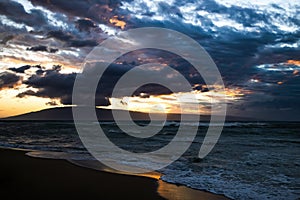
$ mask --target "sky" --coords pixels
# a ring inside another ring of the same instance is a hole
[[[72,106],[72,90],[75,78],[80,73],[85,58],[90,51],[106,39],[133,28],[148,27],[159,27],[172,29],[185,34],[198,42],[210,55],[216,64],[224,81],[228,115],[268,120],[300,120],[300,108],[299,104],[300,90],[300,4],[294,0],[171,0],[167,1],[157,0],[75,0],[71,1],[49,0],[0,0],[0,118],[58,106]],[[96,93],[96,105],[102,107],[134,110],[146,112],[153,111],[153,105],[160,105],[155,112],[179,113],[177,97],[187,98],[191,94],[195,95],[201,104],[201,114],[209,114],[209,103],[212,95],[219,91],[209,90],[199,75],[188,62],[174,54],[157,50],[139,50],[123,56],[112,63],[102,79],[103,83]],[[159,85],[148,85],[137,91],[131,96],[112,98],[111,93],[115,83],[124,73],[141,64],[145,64],[155,62],[171,66],[185,76],[195,90],[175,93]],[[193,113],[194,108],[190,107],[185,113]]]

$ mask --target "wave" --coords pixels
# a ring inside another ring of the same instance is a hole
[[[300,165],[300,160],[295,152],[299,152],[299,125],[286,123],[236,122],[226,122],[223,134],[212,152],[204,159],[197,159],[199,148],[203,139],[203,135],[199,134],[195,139],[196,143],[192,143],[190,149],[178,160],[174,163],[158,172],[163,174],[162,180],[169,182],[183,185],[200,190],[207,190],[214,193],[222,194],[235,199],[246,199],[250,198],[263,199],[297,199],[297,194],[299,197],[299,189],[295,188],[299,182],[299,177],[297,177],[297,169]],[[45,124],[35,124],[33,129],[27,124],[25,128],[22,124],[15,123],[13,124],[2,124],[3,128],[0,135],[0,147],[24,149],[28,151],[27,156],[55,159],[64,159],[81,166],[105,171],[107,168],[103,169],[95,163],[97,162],[87,151],[81,143],[76,131],[70,135],[68,127],[73,125],[61,126],[63,129]],[[136,147],[141,148],[150,149],[166,140],[171,139],[181,122],[169,121],[165,124],[166,128],[160,137],[153,140],[147,140],[146,142],[138,143]],[[123,137],[124,134],[118,134],[119,130],[114,127],[117,125],[112,122],[106,122],[101,124],[106,130],[110,131],[112,138],[116,138],[118,142],[128,144],[132,147],[135,145],[127,138]],[[110,154],[109,158],[125,163],[122,155],[111,152],[105,152]],[[210,122],[201,122],[197,123],[185,122],[187,126],[197,126],[208,127]],[[130,165],[146,166],[149,164],[128,159],[133,162],[126,163]],[[211,124],[218,127],[221,124]],[[206,128],[199,128],[200,132]]]
[[[268,123],[254,122],[231,122],[219,123],[201,122],[174,122],[170,121],[172,122],[167,122],[166,121],[165,126],[178,126],[182,125],[187,126],[197,126],[204,127],[215,126],[232,127],[240,127],[257,126],[266,126],[267,124]]]

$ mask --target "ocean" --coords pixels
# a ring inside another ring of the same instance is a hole
[[[203,159],[198,159],[198,153],[209,123],[190,123],[189,126],[198,126],[198,133],[188,150],[176,161],[170,165],[157,171],[162,174],[161,179],[167,182],[183,185],[200,190],[204,190],[223,195],[233,199],[300,199],[300,124],[291,122],[226,122],[219,140],[212,151]],[[0,121],[0,148],[15,148],[35,151],[30,156],[35,156],[49,158],[66,159],[74,162],[79,161],[96,161],[85,148],[80,140],[73,122],[37,121]],[[164,127],[156,136],[141,139],[133,138],[122,132],[114,122],[100,122],[99,124],[111,141],[123,149],[137,153],[147,152],[159,149],[168,144],[174,137],[180,125],[180,122],[167,122]],[[122,163],[122,158],[110,151],[112,158],[119,159]],[[140,125],[147,125],[147,122],[140,122]]]

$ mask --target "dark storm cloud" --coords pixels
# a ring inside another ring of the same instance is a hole
[[[95,28],[96,26],[92,20],[88,19],[80,19],[76,21],[77,26],[80,31],[89,31],[91,28]]]
[[[26,96],[34,96],[55,99],[59,99],[62,104],[68,105],[72,104],[72,94],[74,82],[77,75],[76,73],[66,74],[61,73],[61,66],[53,66],[53,68],[48,70],[41,70],[43,69],[38,70],[36,74],[32,76],[27,80],[22,83],[33,88],[38,89],[36,92],[30,89],[24,92],[18,94],[17,97],[22,98]],[[107,95],[111,88],[104,88],[103,91],[99,91],[96,97],[96,105],[102,105],[107,106],[109,103],[105,95]],[[90,77],[84,77],[88,83]],[[108,80],[111,77],[107,77]],[[83,92],[83,97],[85,94]]]
[[[49,31],[47,35],[47,38],[53,38],[57,39],[61,41],[66,41],[66,42],[71,40],[74,37],[71,34],[63,32],[64,31],[59,30],[57,31]]]
[[[142,6],[129,1],[130,6],[124,12],[131,13],[131,17],[128,22],[128,26],[133,27],[155,26],[170,28],[184,33],[196,40],[207,50],[217,65],[227,87],[240,87],[250,91],[251,93],[245,95],[240,103],[235,105],[235,114],[249,116],[273,119],[279,119],[281,114],[287,119],[295,118],[300,113],[299,106],[299,76],[293,75],[293,71],[287,72],[281,72],[263,71],[256,68],[257,65],[269,63],[283,63],[289,60],[300,60],[299,54],[300,48],[299,44],[300,36],[300,31],[294,28],[300,26],[300,21],[296,13],[298,8],[283,8],[284,5],[279,5],[271,4],[264,8],[252,6],[226,5],[219,4],[215,1],[201,1],[181,0],[167,5],[163,3],[151,4],[151,8],[146,3]],[[250,83],[251,78],[260,80],[258,83]],[[171,6],[182,8],[180,13]],[[191,9],[185,9],[189,2]],[[184,74],[189,74],[187,70],[183,71]],[[180,65],[176,65],[177,69],[181,69]],[[152,11],[157,9],[157,13]],[[233,109],[229,105],[229,110]],[[200,78],[196,77],[195,81]],[[139,18],[135,18],[138,14]],[[214,22],[218,22],[217,26]]]
[[[15,97],[22,98],[28,96],[36,96],[36,92],[35,92],[32,90],[27,90],[27,91],[20,93]]]
[[[22,4],[19,3],[14,1],[6,0],[2,0],[0,3],[0,14],[4,15],[8,18],[18,23],[23,23],[29,26],[35,27],[39,27],[45,25],[43,24],[47,24],[47,19],[42,12],[42,11],[36,9],[32,9],[30,14],[26,12]]]
[[[47,0],[31,0],[31,2],[35,5],[39,5],[49,9],[50,10],[54,12],[58,12],[63,13],[69,16],[77,16],[85,18],[89,18],[97,22],[107,22],[109,18],[116,14],[114,11],[120,6],[121,2],[120,0],[91,0],[87,1],[81,0],[66,1],[54,0],[49,1]]]
[[[71,40],[66,44],[70,47],[93,47],[98,45],[97,41],[93,40]]]
[[[43,74],[45,72],[43,71],[45,70],[39,69],[36,71],[36,75],[40,75],[39,76]]]
[[[31,66],[30,65],[26,65],[18,68],[9,68],[9,70],[19,73],[24,73],[25,71],[26,70],[31,68]]]
[[[26,65],[22,66],[18,68],[9,68],[9,70],[19,73],[25,73],[25,71],[31,68],[36,68],[41,69],[41,66],[39,65],[35,65],[33,66],[29,65]]]
[[[299,105],[300,91],[299,85],[300,83],[300,79],[296,78],[289,80],[281,85],[274,84],[274,85],[267,87],[270,91],[266,93],[266,87],[260,88],[254,88],[254,93],[246,96],[245,100],[241,103],[238,104],[233,107],[229,106],[229,112],[235,112],[236,115],[253,116],[258,119],[263,120],[300,120],[300,109]]]
[[[64,31],[51,31],[47,33],[47,38],[54,38],[59,40],[63,42],[65,42],[66,46],[71,47],[90,47],[97,46],[98,44],[96,40],[89,39],[85,40],[81,40],[75,39],[75,36],[71,35],[73,34],[62,32]]]
[[[39,45],[40,46],[29,47],[25,50],[32,51],[42,51],[47,52],[48,51],[47,46]]]
[[[8,44],[6,43],[14,38],[14,35],[8,35],[6,36],[5,36],[2,38],[0,43],[6,45],[4,44]]]
[[[242,81],[253,72],[252,66],[264,62],[263,58],[257,59],[257,55],[263,53],[262,50],[266,45],[272,45],[282,42],[291,44],[298,41],[300,32],[290,33],[286,33],[274,25],[272,25],[277,17],[279,21],[280,14],[274,13],[274,17],[271,12],[261,12],[254,8],[244,8],[237,5],[227,6],[219,4],[214,1],[197,1],[184,0],[182,1],[175,1],[173,5],[164,3],[158,3],[156,8],[150,7],[145,4],[141,10],[142,5],[134,4],[136,8],[132,10],[124,10],[124,12],[130,12],[132,17],[128,21],[129,26],[137,27],[150,26],[155,26],[171,28],[187,34],[200,43],[210,54],[218,66],[225,80],[231,84]],[[234,25],[231,27],[226,24],[216,26],[214,20],[218,20],[217,16],[222,16],[221,20],[227,22],[228,19],[239,24],[245,28],[236,29]],[[286,48],[279,52],[269,52],[265,58],[271,60],[280,54],[284,57],[289,57],[286,55],[291,55]],[[181,13],[176,7],[180,8],[188,4],[192,4],[191,9],[195,4],[194,11],[187,11],[183,8]],[[300,21],[291,17],[287,19],[281,17],[280,19],[288,22],[293,22],[299,25]],[[200,14],[196,15],[197,11],[207,13],[207,16]],[[164,20],[158,20],[154,16],[159,16]],[[137,14],[144,17],[134,18]],[[187,16],[192,19],[186,22]],[[202,23],[193,24],[198,20]],[[157,12],[151,12],[151,11],[157,8]],[[256,24],[265,24],[265,26],[259,26]],[[252,29],[256,31],[247,31],[247,29]],[[282,15],[286,14],[283,9]],[[274,4],[269,7],[274,7]]]
[[[11,73],[7,72],[3,72],[1,73],[0,74],[0,90],[6,88],[13,88],[21,79],[21,77],[16,75],[16,74]]]
[[[64,3],[60,2],[53,2],[59,4],[55,9],[53,5],[46,3],[44,6],[43,2],[39,2],[41,6],[28,10],[25,4],[23,5],[20,3],[14,1],[2,0],[0,3],[0,15],[4,15],[4,21],[0,21],[0,30],[7,33],[7,37],[3,38],[1,43],[5,45],[8,41],[13,39],[16,33],[22,36],[29,35],[28,32],[33,36],[32,40],[22,40],[17,37],[14,41],[14,43],[22,44],[30,47],[26,50],[35,51],[42,51],[52,53],[56,53],[58,48],[49,48],[48,46],[59,45],[56,47],[63,48],[74,47],[78,48],[83,47],[92,47],[98,45],[97,41],[100,37],[90,31],[92,28],[94,32],[101,32],[100,30],[92,20],[88,19],[86,15],[83,13],[82,19],[74,20],[75,16],[77,19],[78,17],[86,5],[90,7],[98,2],[89,3],[84,1],[79,1],[75,2],[67,1]],[[64,42],[62,47],[59,42],[38,39],[44,35],[46,39],[48,38],[52,38]],[[66,10],[60,10],[59,6],[63,9],[68,9],[76,11],[78,5],[78,14],[73,15]],[[109,17],[105,23],[108,23]],[[53,10],[52,14],[49,10]],[[8,20],[7,24],[5,20]],[[39,37],[35,37],[37,34]]]
[[[149,84],[145,85],[142,85],[144,86],[139,88],[131,95],[134,96],[139,96],[143,98],[146,98],[150,96],[151,95],[156,95],[167,94],[171,94],[172,92],[171,90],[161,85],[155,84]],[[145,94],[147,95],[144,95]]]
[[[38,46],[29,47],[25,50],[32,51],[41,51],[51,53],[55,53],[59,50],[55,48],[50,48],[46,46],[42,45],[38,45]]]
[[[122,65],[127,65],[132,67],[140,65],[148,64],[153,63],[159,63],[170,66],[171,67],[175,70],[176,70],[186,78],[191,84],[191,85],[198,84],[204,84],[204,82],[200,74],[199,73],[188,61],[173,53],[161,50],[155,49],[140,49],[142,50],[137,50],[129,53],[116,60],[116,63],[122,63]],[[151,89],[151,94],[167,94],[165,89],[158,87],[156,92]],[[154,89],[156,86],[151,87]],[[141,58],[145,58],[146,59],[141,59]]]
[[[54,66],[53,69],[49,70],[44,70],[43,76],[39,75],[33,75],[27,80],[23,82],[25,84],[34,88],[36,88],[39,90],[36,92],[29,90],[19,94],[18,97],[22,98],[23,97],[27,95],[35,96],[40,97],[59,98],[62,104],[71,104],[71,97],[73,84],[75,79],[76,75],[75,73],[69,74],[62,74],[60,73],[61,67],[59,66]]]
[[[73,87],[76,76],[82,81],[88,85],[93,84],[91,78],[97,74],[99,68],[87,68],[83,74],[78,74],[74,73],[68,74],[61,73],[61,66],[53,66],[52,69],[45,70],[41,69],[37,70],[35,75],[33,75],[27,80],[22,83],[28,86],[37,89],[37,92],[30,89],[17,95],[17,97],[22,98],[26,96],[34,96],[55,99],[60,99],[61,104],[72,104],[72,95]],[[100,106],[105,106],[109,105],[108,97],[111,97],[115,85],[119,79],[121,77],[133,67],[132,65],[116,64],[111,64],[107,70],[104,73],[99,82],[97,89],[96,96],[90,93],[89,88],[85,90],[82,90],[82,98],[92,98],[95,96],[95,101],[96,105]],[[163,94],[169,94],[172,92],[165,87],[155,84],[149,84],[140,88],[133,94],[138,96],[142,93],[146,93],[150,95]]]
[[[27,13],[22,5],[14,1],[0,0],[0,14],[10,20],[19,24],[24,24],[34,29],[31,34],[45,37],[39,41],[32,41],[24,40],[31,51],[56,52],[56,48],[52,50],[47,47],[54,47],[44,41],[50,41],[59,45],[58,49],[73,47],[95,47],[101,39],[99,33],[103,33],[97,25],[104,24],[108,26],[114,26],[108,20],[115,16],[123,16],[128,28],[135,28],[149,26],[161,27],[173,29],[184,33],[196,40],[206,49],[216,63],[227,87],[240,87],[251,90],[252,94],[247,95],[244,99],[244,104],[237,109],[243,110],[247,107],[252,110],[264,108],[273,109],[287,109],[297,110],[297,106],[299,83],[293,83],[300,77],[293,77],[283,72],[275,73],[258,70],[255,66],[266,63],[274,63],[285,62],[290,59],[299,60],[299,48],[300,30],[288,31],[293,28],[290,24],[300,25],[299,19],[281,7],[282,13],[272,12],[283,5],[270,4],[264,13],[257,7],[245,7],[237,5],[224,6],[212,0],[204,1],[185,0],[170,2],[154,2],[150,4],[136,5],[131,8],[120,8],[120,5],[127,3],[137,3],[133,1],[108,0],[91,0],[87,1],[79,0],[68,1],[54,0],[31,0],[34,6],[41,6]],[[75,78],[75,74],[62,74],[59,69],[45,70],[40,68],[25,84],[37,89],[37,92],[29,91],[22,94],[54,98],[60,98],[63,103],[71,103],[72,86]],[[136,56],[131,60],[125,60],[122,65],[116,65],[107,71],[97,92],[102,95],[99,99],[105,101],[105,97],[109,97],[115,81],[123,74],[135,65],[148,63],[138,61]],[[173,67],[181,73],[193,84],[202,83],[201,76],[195,72],[189,64],[178,59],[172,55],[162,61]],[[0,30],[8,33],[1,40],[2,44],[9,44],[15,42],[14,34],[27,33],[27,28],[20,28],[0,23]],[[167,91],[154,85],[150,85],[137,91],[136,95],[141,92],[153,94],[167,93]],[[256,77],[262,81],[261,86],[249,84],[249,80]],[[53,16],[47,16],[44,9],[52,11],[57,22],[62,22],[57,25],[53,22]],[[25,68],[11,68],[10,70],[24,74]],[[158,57],[163,54],[154,51],[153,57]],[[277,85],[276,82],[284,80],[284,85]],[[153,11],[157,5],[157,12]],[[151,54],[145,57],[151,58]]]
[[[53,11],[58,12],[62,12],[66,13],[79,16],[84,15],[87,13],[90,8],[91,4],[92,5],[91,1],[75,0],[70,1],[52,0],[51,1],[45,0],[31,0],[31,2],[35,5],[40,5],[44,7],[48,8]],[[78,14],[82,13],[81,14],[81,15]]]

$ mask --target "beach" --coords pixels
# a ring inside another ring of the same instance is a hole
[[[94,158],[82,144],[72,122],[34,122],[0,122],[0,154],[1,158],[0,183],[0,194],[14,196],[16,200],[25,197],[44,197],[46,193],[48,198],[65,197],[83,198],[110,199],[128,198],[135,199],[169,199],[173,200],[196,199],[224,199],[224,196],[233,199],[299,199],[299,156],[293,152],[299,152],[299,123],[277,123],[229,122],[224,124],[223,132],[217,144],[212,152],[201,161],[197,157],[208,124],[200,123],[199,132],[188,150],[177,160],[166,167],[147,174],[120,174],[120,172],[103,165]],[[101,123],[102,128],[108,132],[110,138],[123,148],[128,150],[137,149],[149,152],[171,140],[176,132],[176,123],[168,123],[160,136],[142,141],[133,141],[116,128],[114,123]],[[110,152],[106,158],[112,158],[121,163],[126,160],[122,155]],[[131,163],[136,165],[141,162],[138,160]],[[142,163],[147,166],[147,162]]]
[[[0,167],[0,190],[2,197],[6,197],[12,199],[60,199],[64,198],[71,199],[143,199],[210,199],[226,199],[225,197],[207,192],[191,189],[186,187],[167,183],[158,179],[139,176],[125,175],[99,171],[74,165],[66,160],[36,158],[25,155],[28,151],[12,149],[0,149],[0,156],[2,160]]]

